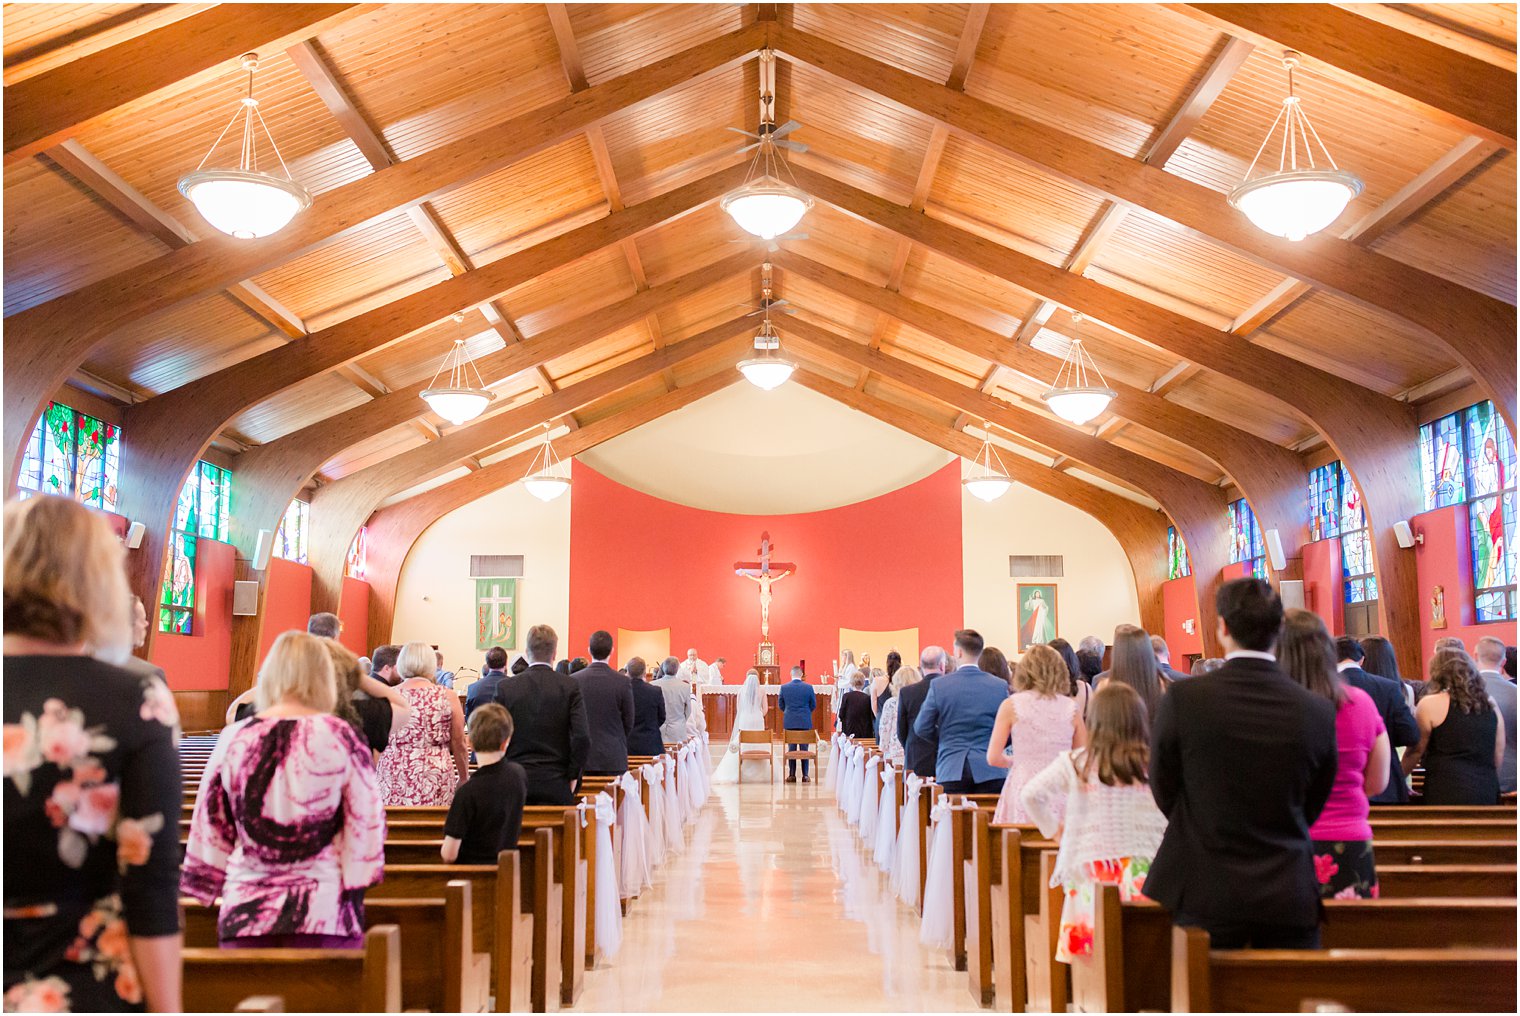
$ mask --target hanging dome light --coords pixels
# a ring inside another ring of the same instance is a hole
[[[258,65],[258,54],[250,53],[242,58],[241,65],[248,73],[248,93],[197,169],[179,179],[178,189],[213,227],[236,238],[249,239],[271,235],[284,228],[294,216],[311,205],[312,199],[308,191],[293,179],[258,109],[259,104],[253,93],[253,77]],[[241,124],[241,147],[236,168],[205,168],[226,136],[240,120]],[[279,163],[283,176],[258,169],[257,131],[262,132]]]
[[[1302,102],[1293,92],[1293,73],[1299,62],[1299,53],[1287,51],[1282,59],[1288,75],[1288,91],[1278,115],[1241,183],[1229,195],[1228,201],[1247,216],[1261,231],[1297,242],[1331,225],[1364,187],[1357,175],[1339,169],[1302,109]],[[1266,149],[1278,135],[1281,124],[1281,142],[1278,171],[1251,178]],[[1329,168],[1318,166],[1313,151],[1316,144]],[[1300,168],[1300,158],[1307,160],[1307,168]]]
[[[769,320],[767,307],[767,316],[755,338],[754,355],[740,362],[738,366],[745,378],[757,387],[766,391],[774,390],[786,382],[795,370],[795,364],[782,357],[779,352],[780,340]]]
[[[428,388],[421,392],[421,397],[435,413],[452,423],[458,425],[478,417],[495,397],[485,386],[466,348],[465,339],[456,339]],[[446,370],[449,376],[446,385],[439,387],[438,382]],[[473,387],[469,383],[472,373],[476,383]]]
[[[1055,414],[1068,422],[1078,425],[1085,424],[1105,411],[1117,393],[1106,386],[1106,382],[1092,359],[1086,352],[1079,331],[1084,316],[1075,312],[1072,317],[1074,335],[1071,340],[1070,347],[1052,388],[1041,396]]]
[[[544,423],[544,440],[527,475],[523,478],[523,484],[530,494],[547,504],[570,490],[571,480],[567,462],[558,456],[548,438],[550,424]]]
[[[779,153],[779,147],[807,152],[807,145],[784,139],[798,125],[794,120],[778,128],[765,113],[755,135],[734,128],[730,129],[755,139],[755,143],[739,150],[754,148],[756,152],[743,185],[721,199],[720,206],[745,231],[768,242],[790,231],[813,205],[813,199],[793,183],[788,183],[782,178],[791,176],[789,168]],[[762,61],[774,58],[768,49],[761,54]]]
[[[1012,482],[997,452],[990,444],[990,423],[984,421],[984,438],[982,447],[977,456],[972,462],[968,475],[964,477],[962,482],[968,493],[982,501],[990,503],[1005,494],[1011,486]]]

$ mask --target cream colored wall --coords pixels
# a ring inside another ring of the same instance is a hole
[[[1139,608],[1132,571],[1118,541],[1097,519],[1055,499],[1016,484],[1001,498],[988,505],[963,492],[963,572],[966,624],[982,632],[988,643],[1014,655],[1017,651],[1016,583],[1055,583],[1058,587],[1057,634],[1075,644],[1082,636],[1095,633],[1110,643],[1115,625],[1139,622]],[[1011,579],[1008,558],[1013,554],[1063,555],[1064,577]],[[933,642],[925,632],[924,644]]]
[[[464,664],[480,670],[482,653],[475,648],[474,580],[468,572],[471,554],[523,554],[525,577],[518,583],[518,650],[529,625],[547,623],[563,636],[568,631],[570,506],[574,491],[546,504],[529,495],[520,484],[513,484],[442,517],[419,538],[399,576],[394,633],[398,642],[414,639],[438,644],[450,669]]]

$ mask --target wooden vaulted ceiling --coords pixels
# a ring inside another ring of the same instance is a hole
[[[313,475],[335,503],[346,476],[385,482],[341,516],[363,518],[387,495],[488,465],[551,415],[573,429],[615,419],[682,389],[732,374],[769,257],[777,291],[799,310],[778,324],[820,391],[885,402],[952,429],[994,418],[993,435],[1056,469],[1099,479],[1149,501],[1152,475],[1206,489],[1263,460],[1283,474],[1325,435],[1275,365],[1314,368],[1358,397],[1419,404],[1487,381],[1473,367],[1505,362],[1512,390],[1515,298],[1514,7],[1508,4],[1312,6],[1303,17],[1239,17],[1210,5],[860,4],[380,4],[243,8],[236,18],[261,52],[261,106],[293,172],[317,197],[282,250],[218,239],[175,188],[221,127],[242,84],[233,53],[197,47],[198,62],[174,71],[122,63],[227,14],[215,5],[6,4],[5,313],[20,334],[75,346],[70,383],[121,407],[128,426],[153,434],[207,398],[226,408],[212,426],[219,451],[273,485],[266,511]],[[1367,184],[1329,236],[1290,246],[1258,235],[1224,204],[1279,106],[1283,43],[1307,53],[1298,91],[1335,158]],[[744,173],[734,128],[755,129],[763,84],[811,152],[788,156],[801,183],[821,200],[773,254],[741,234],[714,201]],[[1038,400],[1078,328],[1067,308],[1098,305],[1079,332],[1122,398],[1085,429],[1056,424]],[[464,337],[501,397],[484,421],[452,428],[415,400],[453,338]],[[87,71],[127,79],[127,90],[13,132],[14,113]],[[30,354],[6,362],[7,390],[52,392]],[[1361,63],[1336,37],[1395,48],[1410,70]],[[6,397],[7,462],[37,399]],[[1421,83],[1429,59],[1445,60],[1447,89]],[[1225,352],[1200,364],[1178,352],[1203,343]],[[494,153],[473,166],[466,138]],[[696,47],[706,67],[681,65]]]

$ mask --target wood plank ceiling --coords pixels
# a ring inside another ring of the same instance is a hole
[[[1461,70],[1514,82],[1516,25],[1513,5],[1339,5],[1304,19],[1299,93],[1336,158],[1367,185],[1329,234],[1292,250],[1241,230],[1223,195],[1241,178],[1280,102],[1285,82],[1271,21],[1236,26],[1218,5],[864,4],[370,4],[267,23],[257,83],[265,116],[293,172],[323,208],[457,140],[506,123],[558,122],[523,156],[396,193],[390,211],[345,222],[324,242],[304,243],[229,284],[201,286],[108,328],[69,369],[72,384],[116,405],[129,426],[169,393],[213,392],[221,371],[498,267],[511,282],[496,294],[322,364],[213,420],[214,446],[234,464],[256,449],[294,447],[325,426],[375,410],[376,424],[306,454],[304,480],[327,484],[459,432],[413,400],[454,337],[511,374],[494,373],[498,416],[591,380],[745,314],[760,297],[761,260],[773,259],[776,292],[799,308],[794,322],[887,357],[881,362],[798,340],[795,352],[823,378],[959,429],[980,418],[901,379],[920,369],[1049,421],[1039,397],[1079,328],[1065,305],[1028,281],[824,200],[772,254],[740,232],[705,194],[685,215],[669,211],[518,278],[502,267],[554,238],[633,214],[745,164],[730,126],[754,130],[764,88],[811,151],[790,157],[800,175],[838,182],[1113,292],[1393,400],[1419,405],[1475,384],[1466,350],[1433,330],[1391,279],[1425,279],[1485,321],[1515,304],[1516,160],[1492,110],[1364,68],[1326,41],[1332,15],[1461,62]],[[122,273],[158,271],[170,253],[224,250],[175,184],[202,156],[243,86],[234,59],[209,60],[166,82],[111,63],[126,47],[149,55],[168,32],[188,39],[216,5],[5,4],[4,83],[47,96],[51,80],[89,66],[126,79],[117,106],[7,130],[4,312],[21,332],[109,295]],[[1112,463],[1152,463],[1190,481],[1229,485],[1229,469],[1175,422],[1194,419],[1299,454],[1325,440],[1306,408],[1180,355],[1164,335],[1090,315],[1079,331],[1103,371],[1134,397],[1075,433],[1113,448]],[[743,341],[664,363],[646,377],[555,417],[573,430],[730,369]],[[995,435],[1060,470],[1101,476],[1149,503],[1144,484],[1009,429]],[[642,94],[643,69],[706,47],[708,68]],[[1096,186],[1093,150],[1155,175]],[[1208,199],[1181,223],[1123,195],[1166,192],[1167,209],[1196,196]],[[470,471],[512,443],[498,433],[452,461]],[[1026,123],[1038,152],[998,121]],[[573,110],[633,95],[587,119]],[[6,405],[7,428],[38,408]],[[8,463],[21,438],[6,432]]]

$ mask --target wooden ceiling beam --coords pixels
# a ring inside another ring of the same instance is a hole
[[[1504,150],[1495,142],[1469,135],[1398,191],[1340,233],[1342,238],[1366,246],[1416,215],[1495,154]],[[1299,280],[1290,278],[1282,282],[1236,317],[1229,330],[1236,334],[1248,337],[1274,320],[1311,292],[1314,288]]]
[[[1225,4],[1167,4],[1167,8],[1263,46],[1297,51],[1341,80],[1351,79],[1375,85],[1386,101],[1424,117],[1471,131],[1514,151],[1516,144],[1516,73],[1433,42],[1328,4]]]
[[[251,5],[222,4],[6,87],[3,94],[5,166],[9,166],[68,139],[120,107],[186,80],[209,81],[216,75],[231,72],[238,57],[249,51],[282,49],[292,41],[307,38],[356,16],[365,6],[346,3],[276,3]]]
[[[1115,200],[1146,209],[1251,260],[1377,310],[1392,313],[1420,327],[1473,373],[1513,426],[1516,414],[1515,307],[1336,237],[1322,234],[1294,244],[1261,233],[1213,190],[1058,129],[902,71],[812,35],[782,26],[768,26],[774,46],[785,56],[869,92],[902,109],[938,121],[1012,157]]]
[[[1411,9],[1411,5],[1379,3],[1336,3],[1337,6],[1395,29],[1417,36],[1513,73],[1517,70],[1516,43],[1483,32],[1479,29],[1446,19],[1441,11],[1429,9]]]
[[[447,513],[522,479],[531,469],[536,450],[516,455],[381,509],[369,519],[369,579],[372,589],[369,630],[375,639],[390,637],[399,574],[416,540],[427,527]],[[741,379],[736,371],[727,370],[589,424],[553,443],[558,455],[567,459],[726,388]],[[354,532],[312,539],[313,609],[336,609],[347,549]],[[314,530],[321,516],[313,514]]]
[[[98,344],[121,327],[266,272],[340,235],[418,202],[429,200],[556,145],[590,124],[743,62],[765,43],[766,26],[753,25],[694,46],[619,77],[444,144],[421,155],[319,195],[312,206],[278,234],[250,242],[217,235],[123,271],[6,319],[4,434],[19,436],[5,443],[6,477],[13,490],[22,446],[47,400]]]
[[[1165,550],[1167,521],[1165,515],[1109,491],[1014,455],[1004,460],[1012,480],[1093,516],[1115,536],[1130,562],[1137,586],[1142,622],[1151,630],[1162,630],[1161,587],[1166,578]],[[982,442],[900,406],[844,387],[805,366],[794,375],[796,383],[963,459],[975,459]]]

